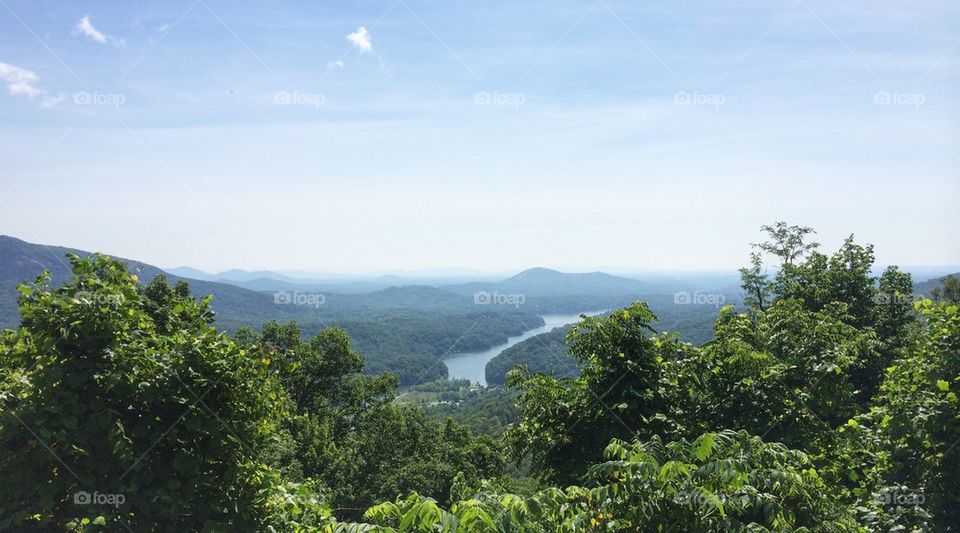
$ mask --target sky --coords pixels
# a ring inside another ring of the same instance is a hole
[[[546,1],[431,2],[416,0],[240,3],[217,0],[142,2],[0,0],[0,232],[29,241],[101,251],[166,267],[189,265],[210,271],[232,268],[339,272],[450,267],[503,270],[542,266],[581,271],[601,267],[661,270],[733,268],[745,264],[762,225],[780,220],[815,227],[825,250],[834,249],[849,233],[876,246],[878,264],[960,265],[960,5],[954,0],[925,2],[774,0],[728,2]]]

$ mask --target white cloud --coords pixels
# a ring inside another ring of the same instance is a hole
[[[164,33],[168,31],[172,26],[169,24],[164,24],[156,28],[156,32]]]
[[[86,15],[76,24],[74,31],[75,34],[83,34],[97,42],[104,43],[108,42],[108,36],[96,29],[91,23],[88,15]]]
[[[44,90],[37,87],[35,85],[39,78],[34,72],[12,65],[4,63],[0,63],[0,79],[5,83],[10,94],[17,95],[26,95],[32,98],[39,95],[44,94]]]
[[[41,88],[36,85],[39,79],[35,72],[13,65],[0,62],[0,81],[6,85],[9,93],[13,95],[24,95],[32,99],[39,96],[43,97],[40,103],[42,107],[46,108],[54,106],[64,99],[64,94],[49,95],[45,89]]]
[[[346,39],[362,52],[372,52],[372,45],[370,35],[368,31],[364,26],[360,26],[356,32],[347,35]]]
[[[73,32],[74,35],[83,35],[99,43],[106,43],[110,42],[116,46],[122,46],[125,44],[124,40],[115,38],[105,34],[94,27],[90,20],[89,15],[85,15],[76,25]]]
[[[342,60],[338,60],[334,61],[328,62],[326,66],[328,70],[340,69],[344,68],[345,64]]]

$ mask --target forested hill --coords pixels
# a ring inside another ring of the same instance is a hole
[[[503,351],[488,362],[485,371],[486,382],[491,385],[500,385],[505,383],[507,373],[516,366],[522,364],[527,366],[529,372],[547,374],[559,377],[569,377],[576,376],[580,371],[577,360],[569,355],[565,339],[573,325],[555,328],[550,331],[527,339]]]
[[[915,283],[914,288],[915,294],[926,296],[930,296],[936,288],[942,287],[946,283],[948,278],[953,278],[960,281],[960,272],[956,273],[941,277],[927,280],[922,282]]]
[[[500,295],[504,297],[515,295],[522,295],[525,306],[533,307],[545,312],[564,312],[582,310],[583,306],[575,309],[585,298],[597,301],[612,298],[624,298],[628,300],[650,292],[647,284],[641,281],[600,272],[582,273],[567,273],[545,268],[533,268],[503,280],[494,282],[478,282],[444,285],[445,289],[465,295],[483,294]]]
[[[264,292],[249,290],[227,283],[198,280],[171,275],[156,267],[136,260],[115,258],[127,264],[129,270],[145,284],[163,273],[172,285],[179,281],[187,282],[195,296],[213,295],[212,307],[216,314],[216,325],[229,332],[246,325],[258,330],[267,321],[298,322],[305,337],[332,326],[341,326],[352,335],[357,346],[367,359],[366,372],[395,372],[405,384],[446,377],[447,369],[438,359],[453,351],[481,350],[505,342],[507,338],[544,324],[538,315],[510,306],[476,306],[471,297],[432,287],[394,287],[367,294],[345,294],[290,291]],[[32,280],[45,270],[50,272],[52,284],[56,286],[66,282],[71,275],[67,253],[87,258],[92,253],[78,249],[29,243],[12,237],[0,236],[0,328],[15,328],[20,322],[16,286],[26,280]]]
[[[710,340],[713,318],[723,303],[739,303],[739,295],[733,290],[706,292],[709,301],[698,301],[695,289],[705,282],[695,278],[638,280],[599,272],[566,273],[544,268],[530,269],[497,282],[456,283],[438,286],[418,285],[395,286],[370,291],[363,281],[352,284],[365,289],[359,293],[329,292],[316,285],[302,285],[295,278],[269,279],[257,276],[277,275],[268,271],[254,272],[230,271],[217,275],[218,282],[168,274],[158,267],[135,260],[118,258],[145,283],[164,273],[171,284],[185,280],[195,296],[213,295],[212,307],[217,327],[230,332],[246,325],[258,330],[266,321],[298,322],[305,337],[337,324],[348,331],[367,360],[366,371],[398,373],[404,385],[447,376],[446,366],[437,360],[450,353],[485,350],[544,323],[539,315],[572,313],[619,308],[641,299],[647,301],[659,319],[658,329],[680,332],[689,342],[700,343]],[[0,328],[13,328],[19,323],[16,285],[49,270],[54,286],[66,282],[70,274],[67,253],[85,257],[91,252],[65,247],[33,244],[12,237],[0,236]],[[198,270],[181,268],[176,271],[211,277]],[[237,284],[265,288],[252,291]],[[678,295],[694,296],[678,302]]]
[[[190,279],[168,274],[159,268],[136,260],[115,258],[125,263],[132,273],[136,273],[141,281],[148,282],[158,275],[165,274],[172,284],[181,280],[188,282],[194,294],[201,295],[214,294],[213,307],[217,314],[217,322],[220,327],[230,330],[245,324],[260,324],[274,318],[281,321],[310,319],[306,308],[295,306],[276,306],[272,295],[243,289],[229,284]],[[66,247],[35,244],[8,236],[0,235],[0,327],[15,327],[20,319],[16,303],[16,286],[26,280],[32,280],[46,269],[50,274],[52,283],[57,286],[67,281],[71,274],[67,253],[84,257],[89,256],[91,252]]]
[[[538,267],[526,270],[499,282],[477,283],[450,285],[446,288],[460,292],[475,292],[481,290],[512,291],[521,291],[528,296],[546,296],[592,294],[638,294],[646,291],[648,285],[641,281],[600,272],[578,273],[565,273],[551,269]]]

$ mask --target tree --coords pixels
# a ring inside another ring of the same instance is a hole
[[[684,440],[666,442],[655,436],[646,441],[611,441],[604,451],[607,461],[590,466],[585,486],[550,487],[528,497],[500,492],[496,485],[482,484],[470,491],[467,486],[458,491],[462,498],[446,510],[434,500],[415,494],[370,508],[364,517],[389,532],[536,532],[573,531],[797,531],[859,531],[852,509],[835,502],[805,454],[742,432],[725,431],[703,434],[692,442]],[[335,528],[344,531],[365,527],[357,524],[338,524]]]
[[[615,311],[607,317],[586,317],[568,335],[569,352],[581,363],[581,375],[572,379],[529,373],[522,366],[508,374],[508,386],[519,390],[518,401],[519,421],[505,433],[517,457],[531,456],[535,470],[551,481],[571,482],[585,471],[591,460],[599,458],[603,446],[612,437],[631,439],[634,435],[677,434],[683,421],[671,415],[683,412],[685,402],[681,387],[680,369],[688,347],[672,335],[657,336],[650,324],[657,320],[645,303],[636,303],[629,307]]]
[[[395,497],[400,493],[416,492],[447,502],[453,478],[461,471],[472,477],[498,476],[502,468],[502,457],[491,439],[473,437],[465,426],[449,421],[445,424],[429,419],[422,410],[392,406],[398,383],[394,374],[362,375],[364,357],[353,348],[350,337],[340,328],[327,328],[306,341],[302,340],[302,331],[296,323],[281,324],[274,321],[264,325],[260,337],[252,342],[252,353],[269,361],[271,370],[283,385],[292,401],[294,414],[282,422],[283,433],[277,435],[282,444],[273,460],[286,476],[299,481],[318,480],[324,484],[326,497],[340,517],[359,517],[363,510],[378,501]]]
[[[772,240],[755,246],[779,256],[782,266],[772,281],[761,270],[761,257],[755,253],[751,255],[751,266],[740,269],[746,296],[744,301],[748,308],[761,313],[768,311],[772,303],[782,300],[795,300],[809,311],[818,312],[842,302],[846,309],[842,321],[863,331],[871,329],[877,333],[879,345],[876,350],[862,352],[870,358],[858,360],[850,370],[857,400],[864,408],[878,389],[883,370],[909,341],[915,329],[916,315],[912,308],[913,286],[911,276],[895,267],[888,267],[878,279],[871,274],[874,262],[873,245],[858,245],[851,234],[837,251],[830,256],[814,251],[814,243],[804,243],[804,237],[813,230],[779,223],[776,227],[764,226]]]
[[[695,394],[698,418],[708,429],[733,428],[741,429],[810,453],[815,459],[836,445],[836,430],[859,412],[855,397],[856,387],[851,378],[851,372],[861,360],[872,360],[877,344],[873,332],[862,332],[846,323],[846,307],[839,303],[816,312],[806,310],[797,300],[779,300],[765,313],[755,317],[735,313],[730,305],[722,311],[715,327],[715,340],[699,349],[694,365],[700,378]]]
[[[98,255],[83,259],[70,255],[73,277],[66,285],[53,290],[45,273],[33,283],[20,286],[21,328],[5,333],[0,341],[0,370],[2,374],[0,430],[0,529],[73,528],[100,525],[113,529],[255,529],[262,526],[269,515],[268,503],[278,487],[260,452],[272,446],[270,436],[283,412],[282,392],[268,373],[268,363],[251,357],[210,325],[209,297],[198,303],[180,287],[171,290],[161,278],[143,290],[122,263]]]
[[[761,255],[754,251],[751,255],[751,263],[749,267],[744,267],[739,269],[742,287],[745,293],[743,298],[744,304],[751,309],[756,309],[761,312],[765,311],[769,303],[773,296],[773,283],[764,270]]]
[[[887,371],[874,409],[860,420],[876,433],[880,450],[877,468],[883,487],[894,487],[898,494],[914,499],[907,504],[924,506],[931,514],[938,530],[949,530],[960,522],[960,463],[956,444],[960,439],[960,323],[960,307],[943,302],[935,303],[928,300],[917,304],[926,325],[920,337]]]
[[[960,304],[960,277],[950,275],[941,279],[941,287],[935,287],[932,291],[932,296],[935,301],[943,301],[955,304]]]
[[[757,243],[752,246],[781,259],[781,267],[788,267],[792,265],[806,253],[816,249],[820,245],[815,242],[806,242],[807,236],[816,233],[812,228],[801,226],[790,226],[785,222],[780,221],[772,225],[762,225],[762,230],[767,233],[769,240],[761,243]]]
[[[438,422],[431,419],[420,409],[390,405],[383,405],[364,413],[355,421],[355,428],[337,443],[338,453],[319,476],[332,488],[330,497],[340,516],[359,517],[366,508],[379,501],[415,492],[448,503],[454,478],[460,473],[472,480],[499,476],[503,467],[503,459],[494,441],[487,437],[473,437],[467,428],[452,421]]]

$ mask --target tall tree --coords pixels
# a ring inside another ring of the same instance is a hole
[[[269,435],[283,414],[282,393],[262,360],[251,357],[212,326],[208,298],[198,303],[181,288],[171,290],[162,278],[143,290],[123,264],[99,255],[85,259],[70,257],[74,277],[63,287],[51,289],[47,274],[19,288],[22,318],[20,330],[5,333],[0,341],[0,400],[0,530],[78,528],[85,524],[99,524],[115,530],[257,529],[265,525],[273,477],[261,453],[272,446]]]

